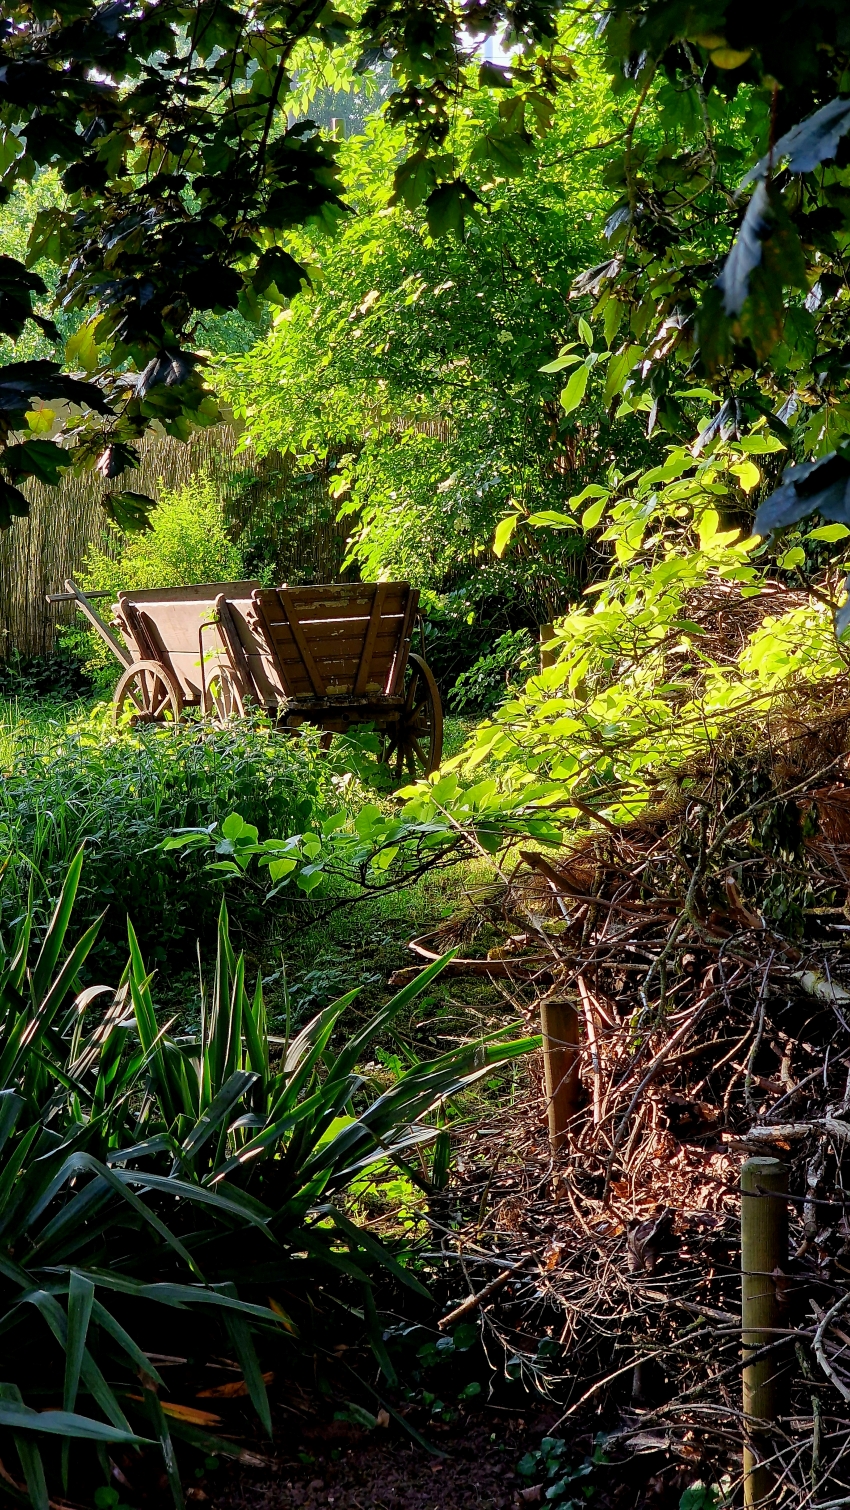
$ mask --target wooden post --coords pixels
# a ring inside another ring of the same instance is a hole
[[[571,1120],[580,1108],[581,1088],[579,1073],[579,1021],[575,1003],[569,1000],[544,997],[541,1001],[541,1023],[544,1059],[544,1079],[551,1147],[555,1153],[563,1148],[568,1139]]]
[[[743,1372],[743,1410],[746,1422],[743,1458],[745,1507],[769,1506],[776,1478],[770,1466],[761,1462],[762,1453],[770,1451],[770,1424],[776,1420],[778,1404],[778,1357],[775,1352],[749,1365],[745,1362],[751,1352],[777,1340],[781,1318],[774,1272],[786,1269],[788,1252],[788,1169],[780,1160],[770,1157],[751,1157],[742,1166],[741,1181],[742,1338],[745,1364]]]
[[[541,671],[555,664],[557,648],[548,643],[554,640],[554,627],[551,622],[540,625],[539,632],[541,651]]]

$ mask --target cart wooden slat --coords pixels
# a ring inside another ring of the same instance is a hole
[[[408,583],[342,585],[334,588],[310,587],[267,589],[253,593],[254,621],[271,647],[289,699],[367,694],[385,697],[394,696],[404,674],[419,595]]]

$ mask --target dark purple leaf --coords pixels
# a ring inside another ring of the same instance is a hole
[[[771,166],[775,169],[787,156],[789,170],[796,174],[810,172],[821,163],[835,156],[839,140],[850,128],[850,100],[835,98],[812,115],[789,130],[775,145],[772,152],[763,156],[741,181],[739,190],[758,179],[763,179]]]
[[[817,511],[826,521],[850,524],[850,460],[839,451],[818,460],[790,467],[784,472],[780,485],[759,507],[754,524],[754,533],[765,536],[794,524]]]
[[[752,197],[743,221],[715,285],[722,290],[724,310],[728,316],[739,314],[749,291],[749,279],[752,271],[762,260],[764,240],[770,229],[770,201],[767,187],[761,182]]]

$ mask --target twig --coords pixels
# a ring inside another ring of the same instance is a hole
[[[504,1271],[498,1275],[479,1292],[470,1296],[450,1313],[440,1319],[437,1324],[439,1329],[443,1331],[454,1325],[479,1307],[487,1302],[504,1287],[516,1271],[513,1269]]]
[[[813,1344],[815,1355],[822,1370],[846,1402],[850,1403],[850,1390],[837,1375],[827,1359],[824,1343],[824,1338],[826,1331],[833,1321],[844,1309],[850,1302],[850,1291],[848,1289],[822,1318],[815,1333]]]

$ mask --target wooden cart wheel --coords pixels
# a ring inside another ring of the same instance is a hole
[[[429,775],[439,767],[442,755],[443,735],[443,717],[440,697],[436,682],[429,667],[419,655],[410,654],[406,676],[405,699],[397,724],[388,731],[382,758],[384,762],[394,767],[395,780],[401,780],[406,770],[412,780]]]
[[[225,665],[218,665],[211,674],[207,686],[207,702],[206,711],[220,728],[235,719],[243,717],[245,712],[245,704],[240,684],[230,668]]]
[[[145,723],[178,722],[183,704],[181,689],[173,674],[153,659],[137,661],[123,673],[116,687],[113,699],[114,709],[113,715],[116,725],[127,717],[132,726]]]

